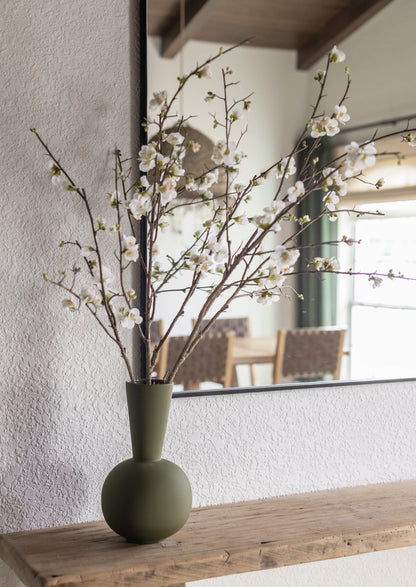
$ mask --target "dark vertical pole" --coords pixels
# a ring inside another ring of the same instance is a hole
[[[131,52],[130,56],[131,84],[132,132],[131,130],[133,160],[136,166],[133,170],[134,176],[138,177],[139,170],[136,159],[140,146],[147,143],[147,133],[142,124],[147,115],[148,92],[147,87],[147,0],[130,0],[130,40]],[[146,324],[146,275],[141,265],[137,262],[134,278],[135,288],[138,293],[139,310],[143,318],[143,324]],[[146,378],[146,345],[136,336],[134,340],[134,371],[139,373],[139,378]],[[143,260],[147,265],[147,227],[145,218],[142,218],[139,224],[137,238]]]

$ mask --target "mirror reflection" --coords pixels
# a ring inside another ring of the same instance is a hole
[[[292,278],[293,295],[284,296],[272,306],[237,300],[218,323],[218,329],[233,332],[232,342],[220,340],[221,347],[206,348],[203,355],[208,363],[220,356],[226,359],[215,367],[222,377],[210,378],[201,388],[256,385],[325,379],[383,379],[415,376],[410,336],[416,325],[416,288],[413,282],[388,281],[379,288],[362,276],[325,276],[322,281],[307,275],[312,284]],[[260,48],[248,45],[236,49],[214,68],[212,79],[199,81],[187,89],[178,107],[178,115],[193,116],[190,125],[214,142],[221,137],[212,123],[213,108],[204,101],[207,91],[220,92],[221,66],[231,66],[239,82],[238,93],[242,96],[254,92],[251,109],[246,118],[248,128],[241,146],[247,157],[240,173],[242,183],[281,156],[287,155],[308,118],[318,89],[313,75],[325,62],[321,59],[305,71],[297,70],[297,54],[292,50]],[[408,71],[407,62],[416,45],[413,30],[416,14],[416,6],[411,0],[395,0],[338,45],[346,53],[352,79],[347,106],[351,119],[346,127],[331,143],[332,153],[350,142],[370,139],[375,131],[385,134],[397,129],[397,121],[416,114],[416,80]],[[386,157],[371,170],[373,180],[384,176],[387,184],[380,191],[357,181],[342,204],[356,209],[384,213],[359,216],[355,214],[342,215],[334,225],[336,239],[346,235],[363,242],[353,249],[346,247],[334,250],[342,266],[353,271],[400,271],[406,275],[415,276],[416,224],[416,154],[406,148],[406,158],[399,167],[392,158]],[[165,88],[171,94],[177,78],[217,51],[218,43],[191,41],[173,58],[161,58],[161,38],[150,35],[148,42],[149,95]],[[162,256],[173,250],[183,250],[204,212],[202,207],[175,216],[158,251]],[[175,329],[174,336],[184,336],[189,332],[201,301],[196,298]],[[277,186],[269,181],[250,204],[253,214],[269,204]],[[166,295],[157,313],[158,329],[168,322],[176,293]],[[341,65],[338,78],[328,87],[327,104],[336,104],[344,83],[344,71]],[[201,384],[184,371],[181,376],[184,389],[195,389]],[[291,359],[298,367],[303,356],[306,365],[301,373],[290,371]],[[203,360],[198,367],[201,376],[207,377]],[[304,294],[304,302],[297,299],[296,292]],[[402,148],[397,140],[393,149]]]

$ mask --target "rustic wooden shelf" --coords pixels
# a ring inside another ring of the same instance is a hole
[[[111,531],[103,521],[61,527],[0,535],[0,555],[27,586],[46,587],[57,586],[114,587],[132,585],[165,586],[212,577],[253,571],[413,545],[416,545],[416,480],[326,491],[195,509],[185,527],[169,539],[155,545],[137,545],[128,543]]]

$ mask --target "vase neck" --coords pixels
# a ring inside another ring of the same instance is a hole
[[[128,408],[129,416],[133,458],[137,460],[146,460],[151,461],[160,460],[162,453],[170,406],[173,388],[173,384],[158,383],[154,384],[136,383],[127,382],[126,387]]]

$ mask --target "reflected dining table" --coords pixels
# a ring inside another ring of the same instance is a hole
[[[234,372],[233,385],[237,387],[238,383],[235,368],[240,365],[272,364],[275,360],[277,338],[274,336],[264,336],[260,337],[234,337],[232,359]],[[256,385],[256,381],[252,381],[252,385]]]
[[[274,361],[277,340],[275,336],[265,336],[263,337],[256,337],[242,338],[238,337],[234,338],[233,347],[233,356],[232,354],[233,365],[246,365],[266,363],[273,363]]]

